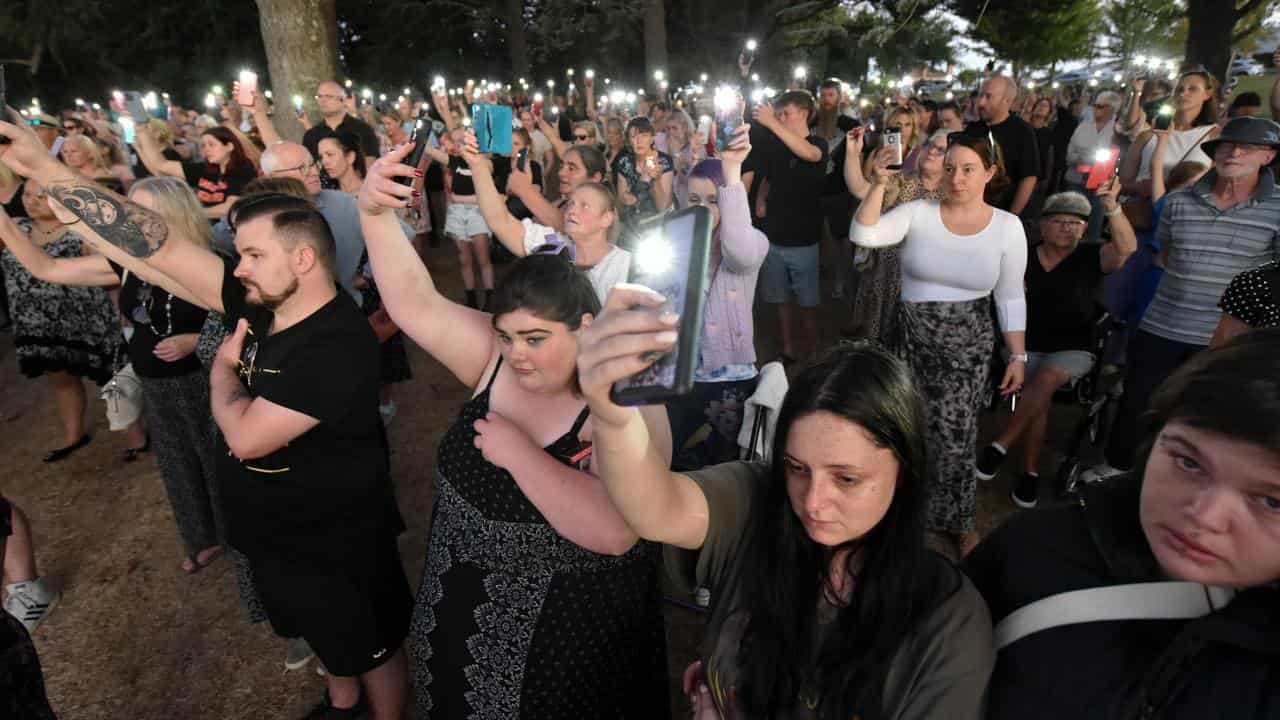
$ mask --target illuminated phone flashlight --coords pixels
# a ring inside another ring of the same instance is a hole
[[[646,94],[645,93],[644,89],[637,89],[637,94],[642,97]]]
[[[573,77],[574,75],[574,69],[569,67],[566,71],[566,75],[569,77]]]
[[[1167,76],[1169,80],[1174,81],[1172,80],[1177,80],[1179,74],[1175,71],[1171,71]]]
[[[611,84],[611,79],[606,77],[604,80],[605,85],[607,85]]]
[[[1115,73],[1113,76],[1113,82],[1118,84],[1122,83],[1123,79],[1123,75],[1120,73]]]
[[[665,239],[660,232],[655,232],[648,235],[637,244],[634,250],[633,260],[642,275],[651,276],[661,276],[672,268],[675,258],[675,252],[670,242]]]
[[[211,89],[212,94],[219,96],[224,95],[223,87],[220,85],[213,85]]]
[[[570,82],[568,86],[568,90],[571,92],[575,90],[576,88],[575,84],[571,82]]]
[[[205,98],[205,105],[207,109],[213,109],[217,107],[217,103],[215,95],[212,93],[208,93]]]
[[[462,117],[462,125],[465,127],[471,127],[472,122],[470,117]]]
[[[366,99],[371,99],[373,94],[371,88],[365,87],[361,92],[361,96]]]
[[[774,95],[778,95],[778,91],[770,87],[764,88],[764,100],[772,100]]]
[[[759,75],[755,73],[751,74],[751,79],[753,83],[758,83],[759,81]]]
[[[111,94],[114,101],[119,102],[117,103],[122,103],[124,97],[122,92],[118,90],[114,90]]]
[[[594,70],[588,68],[585,72],[585,77],[588,79],[594,79],[595,75]]]
[[[738,103],[738,93],[733,87],[727,86],[721,86],[716,89],[713,100],[715,108],[719,112],[727,112],[733,110]]]
[[[1095,152],[1095,163],[1104,163],[1110,160],[1111,156],[1111,151],[1107,149],[1100,149]]]
[[[239,74],[239,81],[242,86],[253,83],[256,84],[258,78],[257,74],[247,69],[242,69]]]
[[[802,80],[806,78],[807,74],[807,70],[805,66],[801,65],[797,66],[793,69],[793,78],[796,80]]]
[[[668,82],[669,81],[663,80],[659,83],[660,88],[664,90],[665,90],[669,87]]]
[[[1028,80],[1026,84],[1026,88],[1033,90],[1037,87],[1035,81],[1029,80]]]
[[[92,107],[95,111],[99,111],[101,110],[101,106],[97,103],[93,103]]]
[[[911,75],[904,75],[901,81],[901,86],[911,86],[914,84],[914,80]]]
[[[78,107],[82,107],[86,104],[85,103],[83,99],[79,98],[75,99],[75,105]]]
[[[764,91],[758,88],[753,90],[751,94],[751,99],[754,104],[761,104],[764,100]]]
[[[705,83],[707,82],[708,78],[708,74],[706,73],[701,73],[700,76],[700,82]]]
[[[402,91],[403,95],[408,96],[412,95],[410,88],[405,87]]]
[[[264,93],[265,97],[269,100],[273,99],[273,94],[272,90],[268,89],[264,91]]]
[[[947,91],[944,96],[945,100],[949,101],[954,99],[954,93],[951,91]],[[865,100],[864,102],[864,107],[865,105]]]
[[[542,103],[544,100],[544,96],[539,92],[534,94],[533,98],[533,102],[538,103]]]
[[[344,87],[349,88],[351,88],[354,82],[350,79],[346,79],[344,83]]]
[[[638,97],[636,93],[628,93],[625,97],[628,104],[634,105],[637,101]]]
[[[386,94],[380,94],[379,96],[379,100],[383,102],[384,102],[388,99]]]
[[[431,86],[433,90],[436,90],[444,88],[446,84],[445,78],[440,75],[436,75],[433,79],[432,86]]]
[[[1097,79],[1095,78],[1090,78],[1087,84],[1091,87],[1096,87],[1098,83]]]
[[[656,70],[653,75],[653,79],[656,81],[662,81],[665,77],[665,73],[661,70]]]
[[[303,99],[301,95],[297,94],[292,96],[292,101],[296,112],[301,112],[303,105]],[[424,110],[426,109],[424,106]]]
[[[150,91],[143,96],[142,100],[144,108],[148,110],[153,110],[158,107],[158,97],[154,91]]]
[[[1164,104],[1159,107],[1157,114],[1162,117],[1171,117],[1174,113],[1174,109],[1172,105],[1168,104]]]
[[[555,81],[552,79],[548,79],[546,83],[546,86],[550,89],[554,89],[555,85]]]
[[[745,45],[745,49],[749,52],[753,52],[757,50],[758,44],[755,39],[747,39]]]
[[[1060,87],[1060,83],[1056,81],[1051,84],[1052,89],[1057,89]]]
[[[608,97],[609,101],[615,104],[621,104],[625,100],[626,96],[625,92],[618,90],[613,90]]]

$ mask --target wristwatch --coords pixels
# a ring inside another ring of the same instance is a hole
[[[1021,362],[1025,364],[1029,361],[1029,355],[1026,353],[1017,353],[1009,355],[1010,362]]]

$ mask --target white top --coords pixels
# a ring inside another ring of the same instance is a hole
[[[1184,161],[1196,162],[1211,167],[1214,161],[1198,146],[1208,138],[1215,125],[1208,125],[1181,131],[1170,131],[1163,157],[1165,179],[1179,162]],[[1145,180],[1151,177],[1150,170],[1151,160],[1156,144],[1154,135],[1142,148],[1138,180]]]
[[[616,284],[626,282],[630,268],[632,254],[626,250],[613,246],[610,252],[595,265],[584,270],[603,306],[609,293]],[[524,219],[524,249],[527,254],[540,246],[555,241],[564,242],[574,247],[572,239],[566,234],[558,232],[553,228],[535,223],[528,219]]]
[[[855,219],[850,226],[853,243],[863,247],[885,247],[902,243],[902,300],[909,302],[963,302],[994,294],[999,323],[1004,332],[1026,331],[1024,276],[1027,259],[1027,241],[1021,220],[1016,215],[995,208],[990,223],[978,233],[965,236],[954,234],[942,223],[939,200],[917,200],[897,206],[884,215],[875,226],[863,226]]]
[[[1085,180],[1077,166],[1084,165],[1094,165],[1097,150],[1108,150],[1113,143],[1115,128],[1115,120],[1113,119],[1104,124],[1102,129],[1098,130],[1096,123],[1091,117],[1082,120],[1070,138],[1065,157],[1067,175],[1070,182],[1081,183]]]

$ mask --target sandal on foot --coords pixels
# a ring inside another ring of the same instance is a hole
[[[48,452],[42,460],[46,463],[51,463],[60,461],[68,457],[77,450],[86,446],[90,442],[91,438],[87,433],[73,444]]]
[[[124,462],[134,462],[140,453],[148,452],[150,447],[150,441],[148,434],[143,445],[139,447],[126,448],[123,457]]]
[[[193,556],[197,565],[201,568],[208,567],[219,559],[224,553],[224,548],[220,545],[215,545],[200,551]],[[201,562],[201,556],[205,558]]]

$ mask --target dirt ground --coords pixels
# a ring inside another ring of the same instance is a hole
[[[33,525],[40,571],[63,585],[63,600],[35,635],[53,707],[64,720],[113,720],[125,718],[290,718],[320,698],[323,682],[311,671],[283,672],[284,645],[265,624],[251,625],[238,599],[231,563],[224,558],[192,577],[179,570],[182,551],[159,474],[150,455],[132,464],[123,463],[124,436],[107,430],[101,402],[93,395],[88,413],[94,442],[65,461],[47,466],[40,457],[61,441],[46,380],[29,380],[18,374],[9,337],[0,338],[0,490],[28,513]],[[392,466],[399,503],[410,529],[399,540],[408,575],[415,587],[424,561],[438,438],[453,420],[467,392],[433,360],[410,343],[413,379],[397,388],[398,415],[390,428]],[[693,657],[703,621],[698,613],[668,604],[667,615],[674,708],[683,712],[687,705],[678,694],[678,675]],[[985,529],[1012,510],[1005,483],[981,489],[981,525]],[[453,249],[429,249],[429,265],[446,292],[461,296]],[[757,313],[761,360],[772,359],[772,316]],[[828,300],[824,313],[824,337],[835,338],[842,318],[841,304]]]

